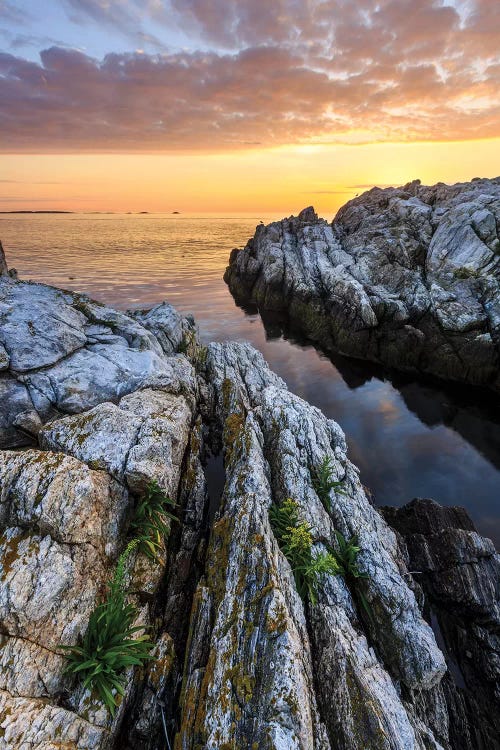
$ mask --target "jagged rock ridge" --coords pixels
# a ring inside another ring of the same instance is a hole
[[[294,327],[325,349],[379,362],[394,368],[429,373],[445,378],[490,386],[497,390],[500,386],[500,180],[477,179],[465,184],[422,186],[418,180],[400,188],[373,189],[341,207],[331,225],[317,216],[312,207],[304,210],[298,216],[259,226],[243,251],[233,251],[224,277],[237,301],[254,303],[264,310],[285,311]]]

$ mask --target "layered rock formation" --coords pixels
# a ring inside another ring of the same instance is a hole
[[[498,728],[491,714],[496,698],[498,588],[493,579],[499,563],[489,543],[467,527],[428,531],[410,510],[387,516],[398,530],[396,534],[368,500],[356,469],[347,459],[345,438],[337,424],[290,392],[251,346],[231,343],[200,347],[192,324],[166,304],[135,314],[118,313],[74,294],[6,277],[0,278],[0,338],[7,357],[1,406],[3,447],[0,453],[0,748],[150,749],[275,750],[409,750],[497,748]],[[127,566],[130,596],[154,644],[153,658],[146,667],[128,671],[124,698],[113,720],[97,697],[64,672],[65,658],[59,647],[78,643],[125,544],[134,505],[152,479],[178,504],[161,562],[136,554]],[[273,532],[268,510],[292,497],[302,522],[309,526],[313,557],[339,546],[335,531],[359,538],[358,567],[365,577],[354,580],[327,573],[319,577],[316,601],[298,592],[295,573]],[[225,473],[222,497],[216,496],[202,469],[207,457],[221,452]],[[323,499],[316,490],[315,475],[326,456],[338,485]],[[472,651],[470,670],[460,664],[463,683],[457,691],[452,680],[456,643]],[[460,725],[467,728],[466,740],[457,745]],[[441,623],[437,643],[431,624]]]
[[[478,535],[465,511],[460,508],[442,508],[431,500],[415,500],[401,509],[384,508],[384,517],[402,536],[402,544],[414,579],[425,593],[425,610],[427,618],[432,621],[441,647],[446,655],[449,669],[442,685],[453,719],[450,723],[450,741],[453,748],[459,750],[473,748],[500,748],[500,714],[498,710],[500,694],[500,558],[490,541]]]
[[[417,180],[401,188],[373,189],[342,207],[330,226],[309,207],[297,216],[257,228],[254,236],[242,251],[233,251],[224,277],[237,301],[254,303],[264,310],[286,311],[292,325],[324,349],[379,362],[394,368],[431,373],[441,377],[500,388],[500,177],[494,180],[478,179],[466,184],[423,186]]]

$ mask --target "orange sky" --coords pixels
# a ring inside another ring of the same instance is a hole
[[[0,210],[33,209],[292,213],[312,202],[323,215],[331,214],[349,198],[374,185],[402,184],[418,177],[424,183],[465,181],[475,176],[493,177],[500,175],[500,3],[493,0],[277,0],[153,0],[56,0],[42,5],[29,0],[0,0]]]
[[[500,175],[500,138],[475,141],[345,146],[302,146],[252,150],[220,154],[165,154],[1,155],[0,210],[53,208],[80,211],[133,211],[168,212],[175,210],[186,212],[254,212],[288,214],[296,213],[306,205],[312,204],[327,218],[346,201],[374,185],[401,184],[416,177],[429,184],[439,181],[454,182],[468,180],[475,176],[493,177]]]

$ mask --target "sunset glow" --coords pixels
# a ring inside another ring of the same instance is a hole
[[[312,0],[306,3],[215,0],[209,4],[200,0],[56,0],[47,11],[35,2],[0,0],[0,147],[1,151],[0,210],[57,209],[84,211],[293,212],[312,202],[325,216],[371,185],[402,184],[412,179],[452,182],[500,174],[500,108],[499,5],[489,0],[359,0]]]

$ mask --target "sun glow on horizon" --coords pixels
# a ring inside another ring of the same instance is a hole
[[[469,180],[476,176],[495,177],[500,174],[500,138],[471,141],[413,143],[385,143],[348,146],[311,144],[230,152],[219,154],[81,154],[1,155],[0,210],[50,210],[136,212],[261,212],[288,215],[312,204],[320,214],[329,217],[344,203],[373,186],[401,185],[418,178],[426,185],[441,181],[450,183]]]

